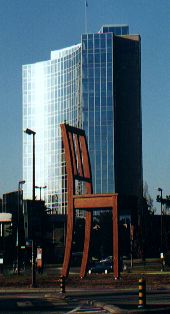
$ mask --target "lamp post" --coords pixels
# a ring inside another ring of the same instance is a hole
[[[164,257],[163,256],[163,217],[162,202],[162,193],[163,189],[159,187],[158,190],[160,192],[160,196],[161,210],[161,255],[162,267],[161,271],[165,270],[164,269],[163,260]]]
[[[33,152],[32,150],[33,154],[33,171],[32,180],[33,178],[32,187],[32,198],[34,202],[35,200],[35,136],[36,132],[32,130],[27,128],[24,132],[29,135],[33,135]]]
[[[23,180],[19,181],[18,186],[18,202],[17,219],[17,241],[18,239],[17,248],[17,273],[19,276],[20,272],[20,217],[22,201],[22,193],[21,195],[22,189],[22,185],[26,183],[24,182],[26,181]]]
[[[32,198],[34,202],[35,200],[35,136],[36,132],[28,128],[24,131],[24,132],[29,135],[32,135],[33,137],[33,151],[32,149],[33,155],[33,165],[32,184]],[[32,287],[36,287],[36,277],[35,260],[35,245],[34,236],[33,234],[32,243]]]
[[[42,189],[46,189],[48,187],[46,186],[35,186],[35,189],[39,189],[40,191],[40,201],[41,199],[41,191]]]

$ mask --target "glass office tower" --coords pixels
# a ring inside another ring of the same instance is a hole
[[[36,132],[35,139],[35,185],[40,187],[36,189],[36,199],[40,199],[40,188],[46,186],[41,192],[43,200],[45,198],[46,204],[53,212],[64,213],[66,200],[64,169],[61,151],[61,139],[59,126],[61,122],[67,121],[70,125],[78,125],[78,119],[80,108],[80,81],[81,77],[80,72],[81,48],[80,44],[75,46],[57,51],[51,52],[51,60],[23,66],[23,129],[30,128]],[[26,182],[24,188],[24,198],[28,199],[32,199],[32,137],[27,134],[23,134],[23,177]]]
[[[88,144],[90,155],[92,170],[94,191],[98,193],[113,192],[115,191],[114,169],[114,117],[113,76],[113,33],[101,33],[99,34],[88,34],[82,35],[82,101],[83,123],[83,128],[85,129],[88,139]]]
[[[134,196],[139,199],[142,195],[142,146],[141,123],[140,56],[140,36],[130,35],[128,25],[104,25],[98,33],[82,35],[80,44],[64,49],[51,52],[51,60],[23,66],[23,128],[33,129],[36,133],[36,186],[48,186],[43,190],[46,203],[48,207],[60,214],[65,212],[66,199],[65,172],[63,157],[61,151],[60,123],[65,122],[85,129],[88,141],[92,170],[94,193],[106,193],[117,192],[123,195]],[[26,182],[24,186],[24,198],[31,198],[32,184],[32,138],[24,133],[23,140],[23,177]],[[36,190],[37,198],[39,198],[38,190]]]

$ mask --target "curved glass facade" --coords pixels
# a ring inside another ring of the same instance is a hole
[[[48,208],[52,209],[53,212],[64,213],[66,199],[65,186],[64,165],[62,158],[61,149],[60,123],[66,121],[70,124],[78,126],[78,119],[80,108],[80,72],[81,50],[80,44],[72,47],[51,53],[51,60],[23,66],[23,129],[30,128],[36,132],[35,139],[35,185],[40,187],[47,186],[45,189],[42,189],[42,199],[45,199]],[[24,187],[24,198],[32,199],[32,137],[25,133],[23,136],[23,176],[26,183]],[[36,198],[39,199],[40,193],[37,188],[36,193]]]

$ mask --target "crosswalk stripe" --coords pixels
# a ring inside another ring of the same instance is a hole
[[[75,313],[76,314],[86,313],[88,314],[99,313],[103,314],[101,313],[106,313],[106,310],[102,309],[104,308],[98,307],[86,307],[80,306],[76,308],[71,311],[67,312],[67,314]]]
[[[17,304],[18,307],[32,307],[33,305],[31,301],[18,301]]]

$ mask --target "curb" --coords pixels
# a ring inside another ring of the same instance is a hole
[[[1,287],[0,292],[0,294],[11,293],[23,293],[27,294],[32,293],[58,293],[56,294],[60,295],[60,291],[59,288],[31,288],[27,287],[29,288],[17,288],[19,289],[15,288],[6,288],[2,289]]]

